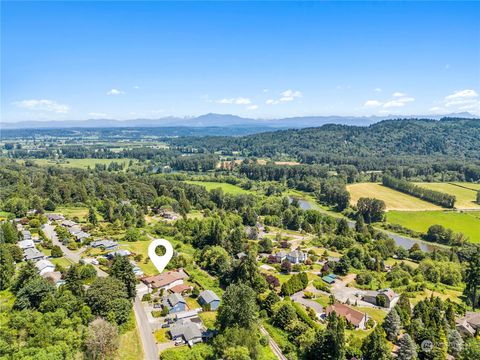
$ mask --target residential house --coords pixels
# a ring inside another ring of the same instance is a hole
[[[280,251],[275,254],[275,258],[278,263],[280,263],[287,258],[287,253],[283,250]]]
[[[46,215],[48,220],[51,221],[61,221],[65,220],[64,216],[60,214],[55,214],[51,213],[53,214],[48,214]]]
[[[33,240],[29,239],[30,240],[23,240],[18,242],[17,245],[20,249],[25,250],[31,248],[35,248],[35,245]]]
[[[102,248],[106,250],[112,250],[117,249],[118,245],[119,244],[115,241],[109,240],[104,239],[106,240],[99,240],[93,241],[90,245],[91,247],[96,248]]]
[[[63,226],[68,228],[73,227],[77,225],[78,224],[73,221],[69,220],[63,220],[61,224]]]
[[[36,262],[35,265],[38,271],[39,275],[41,275],[41,276],[47,273],[54,272],[55,270],[55,265],[48,260],[44,259],[43,259]]]
[[[160,274],[154,276],[146,277],[142,278],[142,282],[143,282],[151,289],[157,288],[167,290],[177,285],[184,283],[184,279],[188,277],[187,273],[182,269],[177,270],[179,271],[170,271]]]
[[[193,346],[194,343],[202,342],[202,325],[191,321],[190,319],[180,319],[175,324],[170,327],[170,333],[172,340],[176,341],[180,340],[186,342],[189,346]]]
[[[184,319],[190,319],[192,322],[201,323],[201,319],[198,316],[198,315],[197,311],[193,310],[188,310],[190,311],[185,311],[176,313],[174,317],[175,321],[181,320]]]
[[[172,293],[165,298],[163,302],[163,305],[168,308],[169,312],[170,313],[174,313],[184,311],[186,310],[186,302],[185,300],[180,294],[176,293]]]
[[[218,296],[212,291],[210,290],[205,290],[200,293],[198,298],[198,302],[203,306],[209,306],[210,310],[216,310],[220,304],[220,300]]]
[[[45,273],[42,275],[41,276],[51,282],[58,287],[64,284],[65,284],[65,280],[62,279],[62,274],[58,271],[52,271],[54,272],[49,272]]]
[[[192,287],[185,284],[180,284],[175,286],[174,286],[168,290],[171,292],[174,293],[184,294],[190,292],[192,289]]]
[[[292,251],[286,255],[287,260],[291,263],[294,264],[304,263],[307,258],[306,254],[304,252],[297,250],[293,250],[295,251]]]
[[[23,239],[26,240],[30,240],[32,239],[31,232],[28,230],[22,230],[21,233]]]
[[[334,311],[338,316],[344,317],[347,322],[352,324],[356,329],[365,329],[365,326],[368,319],[368,315],[367,314],[354,309],[344,304],[338,303],[334,303],[333,305],[329,305],[326,309],[325,313],[328,315]]]
[[[79,226],[76,226],[68,228],[69,233],[76,238],[77,241],[81,242],[85,239],[90,237],[91,236],[90,234],[83,231],[81,229]]]
[[[33,261],[35,262],[41,260],[45,258],[45,255],[37,249],[35,248],[29,248],[24,250],[24,260],[29,261]]]
[[[107,255],[106,254],[107,258],[112,259],[116,256],[120,256],[123,257],[131,255],[131,253],[129,250],[121,249],[122,250],[118,250],[111,252],[110,251]]]
[[[376,291],[367,291],[365,295],[363,296],[363,300],[372,304],[386,308],[390,308],[394,307],[397,302],[399,298],[399,295],[395,293],[392,289],[386,288],[388,289],[383,289]]]
[[[335,283],[335,282],[337,278],[338,277],[334,274],[329,274],[327,275],[322,277],[322,280],[326,282],[327,284],[331,284]]]
[[[456,320],[456,328],[462,335],[467,336],[475,336],[476,332],[480,332],[480,312],[475,312],[467,311],[464,317]]]

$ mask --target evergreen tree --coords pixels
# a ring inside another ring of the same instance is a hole
[[[377,326],[371,334],[366,337],[362,344],[361,348],[364,360],[391,360],[390,350],[387,343],[383,329],[381,327]]]
[[[468,265],[466,273],[466,287],[464,293],[469,300],[474,312],[477,307],[479,302],[479,298],[480,276],[480,246],[476,245],[476,251],[471,254],[468,260]]]
[[[459,356],[463,349],[464,343],[462,338],[460,334],[457,330],[453,329],[449,331],[448,338],[448,345],[449,353],[455,357]]]
[[[272,316],[273,312],[273,309],[274,305],[280,301],[280,298],[275,291],[271,290],[265,299],[262,304],[263,309],[265,309],[268,315],[271,316]]]
[[[133,267],[128,258],[129,257],[119,256],[117,255],[113,260],[110,270],[109,275],[113,277],[118,279],[124,283],[127,290],[128,298],[133,299],[136,294],[136,279],[135,275],[133,271]]]
[[[217,326],[222,330],[228,327],[238,326],[244,328],[251,328],[254,324],[256,320],[257,307],[256,300],[256,294],[254,290],[247,285],[241,283],[229,285],[222,298],[222,303],[218,309],[217,318]]]
[[[313,344],[310,347],[307,353],[307,359],[316,360],[344,360],[346,355],[345,332],[345,321],[334,312],[327,317],[327,328],[324,330],[317,330]]]
[[[405,333],[401,338],[398,343],[399,348],[398,355],[398,360],[413,360],[417,358],[416,344],[415,343],[408,333]]]
[[[88,217],[88,222],[93,225],[96,226],[98,224],[98,220],[94,209],[91,205],[89,208]]]
[[[387,337],[390,341],[394,341],[397,337],[400,331],[401,327],[401,321],[399,316],[395,308],[389,312],[382,325],[387,335]]]
[[[403,325],[405,326],[409,324],[412,314],[411,306],[409,298],[407,297],[405,293],[402,293],[395,307],[395,308],[397,312],[400,317],[402,324]]]
[[[15,271],[13,258],[8,245],[4,244],[0,244],[0,290],[5,290],[10,286]]]
[[[297,315],[295,309],[290,302],[283,302],[276,305],[274,310],[274,314],[272,318],[273,323],[279,328],[284,329],[291,323],[297,319]]]

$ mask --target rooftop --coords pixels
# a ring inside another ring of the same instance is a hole
[[[326,313],[328,315],[333,312],[334,312],[338,315],[343,317],[349,322],[356,326],[360,324],[362,320],[365,316],[365,314],[348,306],[344,304],[338,303],[336,303],[332,305],[327,306]]]

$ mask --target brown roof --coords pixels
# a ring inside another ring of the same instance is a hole
[[[182,293],[186,291],[191,290],[191,286],[189,286],[185,284],[181,284],[174,286],[168,290],[174,293]]]
[[[349,322],[358,327],[362,320],[365,316],[365,314],[348,306],[344,304],[338,303],[334,303],[336,304],[331,305],[326,308],[326,314],[328,315],[333,312],[336,312],[336,314],[343,317]]]
[[[186,278],[187,274],[182,270],[177,271],[170,271],[157,275],[148,277],[144,277],[142,280],[145,284],[150,285],[154,288],[164,287],[178,280]]]

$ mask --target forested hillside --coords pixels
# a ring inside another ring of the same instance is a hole
[[[395,158],[397,163],[402,159],[420,161],[437,158],[480,159],[480,119],[449,119],[445,118],[439,121],[426,119],[414,120],[389,120],[374,124],[368,127],[362,127],[339,125],[327,125],[316,128],[270,132],[235,138],[228,137],[184,138],[174,139],[172,143],[178,145],[204,148],[210,151],[222,150],[226,152],[239,151],[246,155],[274,157],[283,154],[289,155],[302,162],[309,163],[323,163],[330,162],[337,163],[360,162],[371,161],[380,162]]]

